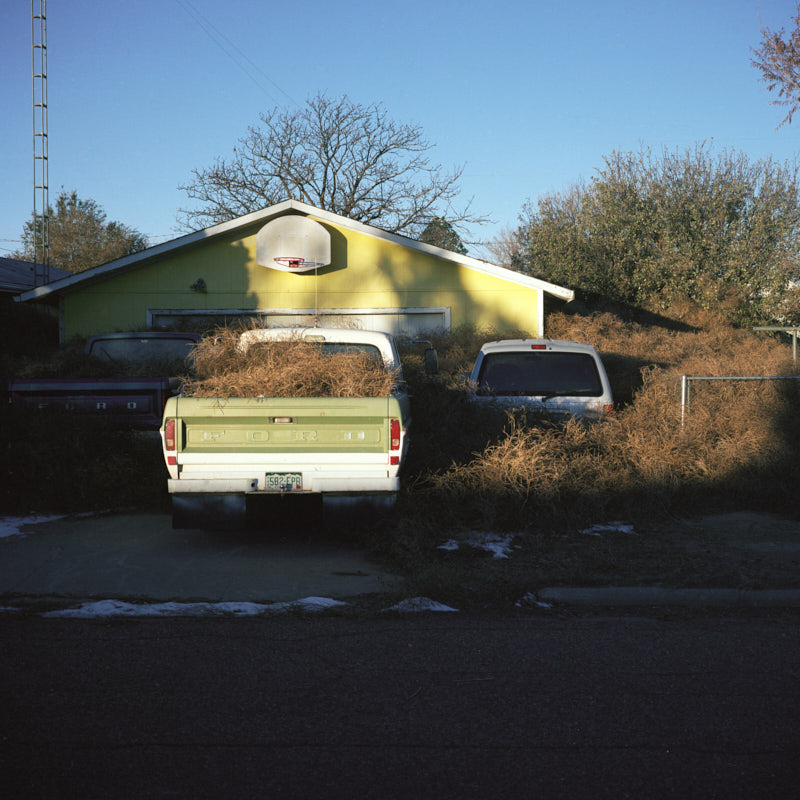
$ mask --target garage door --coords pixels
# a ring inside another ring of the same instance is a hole
[[[425,333],[450,330],[450,309],[442,307],[421,308],[343,309],[320,309],[315,312],[318,326],[341,327],[352,327],[361,329],[385,331],[398,336],[413,336]],[[263,320],[268,327],[293,326],[313,326],[315,317],[314,309],[259,309],[253,310],[231,309],[207,309],[197,310],[175,309],[148,309],[148,325],[152,327],[176,327],[201,330],[245,318],[257,318]]]

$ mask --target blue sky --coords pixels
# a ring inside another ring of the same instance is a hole
[[[93,0],[49,0],[48,9],[49,181],[51,203],[62,188],[99,202],[110,219],[129,225],[159,242],[178,234],[176,211],[190,202],[178,186],[189,180],[192,168],[209,166],[217,156],[227,157],[241,135],[268,107],[300,105],[319,90],[366,104],[381,101],[395,121],[419,124],[435,147],[431,157],[444,166],[463,165],[462,199],[494,221],[471,232],[474,239],[488,240],[502,228],[514,225],[523,203],[589,178],[612,150],[683,148],[712,138],[715,150],[740,149],[753,159],[797,160],[800,150],[800,120],[776,130],[782,116],[751,64],[750,48],[759,44],[761,22],[768,28],[792,27],[795,0],[645,0],[411,1],[395,5],[350,0],[292,3],[204,0],[138,0],[128,3]],[[0,90],[3,112],[0,128],[0,256],[13,252],[32,209],[32,149],[30,3],[0,0]]]

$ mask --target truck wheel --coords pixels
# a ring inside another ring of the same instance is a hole
[[[172,494],[172,528],[179,529],[224,530],[242,530],[246,525],[246,497],[242,494],[196,494]]]

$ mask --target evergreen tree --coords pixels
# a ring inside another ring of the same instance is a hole
[[[437,246],[463,255],[467,255],[467,250],[459,234],[448,221],[438,216],[434,216],[425,228],[419,238],[419,241],[425,243]]]

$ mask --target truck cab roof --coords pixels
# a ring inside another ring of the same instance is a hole
[[[391,334],[385,332],[345,328],[321,327],[284,327],[282,328],[268,328],[248,330],[241,334],[237,345],[242,352],[258,342],[298,339],[313,343],[347,344],[367,346],[377,349],[387,370],[400,368],[400,358],[394,338]]]

